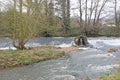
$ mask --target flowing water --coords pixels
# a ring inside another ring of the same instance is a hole
[[[118,43],[120,39],[116,39],[116,40],[112,38],[108,39],[102,38],[103,39],[90,38],[89,41],[93,48],[87,47],[89,48],[79,48],[78,50],[74,51],[71,52],[70,55],[67,56],[59,59],[54,60],[50,60],[42,62],[27,66],[19,68],[15,68],[10,70],[2,71],[0,73],[0,80],[72,80],[76,78],[85,78],[87,77],[91,79],[94,79],[104,75],[107,74],[111,73],[115,71],[114,67],[117,66],[119,66],[119,64],[115,62],[118,58],[119,50],[116,55],[112,54],[108,54],[105,50],[106,50],[113,47],[118,49],[120,48],[120,44],[112,45],[114,43]],[[69,47],[73,45],[73,38],[42,38],[38,39],[35,39],[30,41],[25,45],[28,46],[34,46],[49,45],[53,45],[57,47]],[[10,47],[12,47],[11,42],[9,42]],[[114,40],[114,41],[111,45],[111,40]],[[118,63],[120,61],[119,59]],[[5,45],[5,42],[4,43]]]

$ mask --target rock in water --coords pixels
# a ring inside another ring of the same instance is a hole
[[[109,53],[117,52],[118,50],[114,48],[112,48],[106,51]]]
[[[82,35],[76,37],[75,36],[74,41],[77,46],[88,46],[88,44],[87,37]]]

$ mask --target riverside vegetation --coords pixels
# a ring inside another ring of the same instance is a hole
[[[10,50],[2,51],[1,49],[0,54],[0,67],[1,71],[3,69],[9,68],[22,66],[31,64],[36,63],[42,61],[53,59],[59,58],[65,55],[65,52],[60,49],[53,47],[48,46],[46,47],[37,47],[30,50]]]
[[[120,80],[120,72],[115,73],[110,75],[107,75],[103,77],[100,78],[100,80]]]
[[[117,70],[117,72],[115,73],[106,75],[100,78],[100,80],[120,80],[120,68],[116,68]]]

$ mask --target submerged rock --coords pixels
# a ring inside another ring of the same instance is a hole
[[[117,52],[118,50],[114,48],[112,48],[106,51],[109,53]]]

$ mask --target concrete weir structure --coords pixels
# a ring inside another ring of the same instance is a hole
[[[88,44],[87,37],[82,35],[76,37],[75,36],[74,41],[77,46],[88,46]]]

